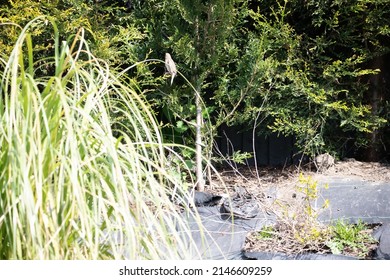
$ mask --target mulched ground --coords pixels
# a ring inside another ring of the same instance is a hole
[[[264,206],[273,211],[280,211],[280,205],[292,207],[297,203],[301,203],[299,199],[296,199],[298,194],[296,188],[299,183],[299,175],[302,174],[306,177],[311,176],[314,181],[319,181],[329,176],[337,176],[363,179],[361,180],[372,182],[390,182],[390,164],[365,162],[357,161],[353,159],[347,159],[347,160],[336,162],[334,166],[323,172],[319,173],[313,169],[305,168],[301,168],[294,166],[277,168],[273,167],[259,167],[257,168],[244,166],[239,168],[232,168],[220,170],[218,176],[214,175],[211,185],[206,187],[206,191],[219,195],[228,194],[233,195],[235,186],[243,187],[256,198]],[[277,202],[271,199],[266,199],[271,195],[273,190],[277,190],[278,196]]]
[[[250,193],[251,193],[266,210],[274,213],[279,217],[281,222],[276,226],[277,231],[273,233],[272,238],[259,238],[259,233],[249,233],[245,246],[245,250],[250,251],[266,251],[273,252],[277,251],[289,254],[295,254],[304,252],[309,253],[321,253],[325,254],[330,253],[330,249],[320,240],[303,245],[294,237],[297,226],[292,226],[293,221],[286,218],[286,214],[291,216],[302,211],[302,200],[296,198],[300,195],[297,189],[299,182],[299,175],[302,174],[306,177],[311,176],[315,181],[323,179],[327,176],[338,176],[356,178],[372,182],[390,182],[390,164],[360,162],[353,159],[347,159],[347,160],[336,162],[334,166],[320,173],[308,168],[299,168],[295,166],[280,168],[261,167],[257,168],[242,167],[234,169],[232,168],[219,171],[219,175],[215,176],[211,184],[206,190],[215,194],[221,195],[229,193],[230,195],[234,195],[234,186],[244,187]],[[348,251],[348,247],[343,254],[354,256],[356,257],[356,252]],[[277,190],[278,195],[277,199],[272,199],[272,190]],[[374,243],[366,245],[373,250],[377,247]],[[370,258],[370,252],[365,258]],[[295,223],[300,220],[295,218]],[[302,224],[306,222],[301,219]]]

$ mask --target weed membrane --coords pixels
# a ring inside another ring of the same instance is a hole
[[[189,221],[192,232],[192,237],[198,245],[200,256],[204,259],[247,259],[270,260],[349,260],[358,258],[336,254],[322,254],[310,253],[288,254],[277,252],[248,252],[243,249],[248,233],[259,230],[266,226],[276,224],[276,216],[260,210],[254,218],[246,219],[229,215],[218,206],[207,207],[200,206],[195,209],[201,217],[203,229],[199,229],[199,224],[195,221]],[[379,242],[377,247],[370,258],[375,259],[390,260],[390,183],[375,183],[358,180],[350,180],[346,178],[336,178],[329,178],[327,182],[320,182],[320,194],[316,203],[321,204],[327,199],[330,206],[318,216],[318,220],[324,223],[331,224],[338,220],[342,220],[353,225],[359,221],[368,224],[381,224],[371,235]],[[328,183],[331,188],[322,188]]]

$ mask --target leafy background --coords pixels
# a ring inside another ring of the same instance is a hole
[[[201,0],[187,1],[183,0],[167,1],[160,0],[142,1],[2,1],[1,22],[15,22],[21,26],[38,15],[49,15],[55,17],[64,40],[72,36],[82,26],[88,31],[86,37],[95,55],[106,60],[117,69],[123,69],[132,64],[148,58],[163,58],[165,52],[171,53],[180,70],[203,96],[209,148],[221,125],[238,125],[243,130],[252,129],[255,121],[260,118],[262,122],[256,124],[261,135],[276,132],[283,135],[294,135],[299,151],[311,155],[328,152],[341,157],[349,153],[361,154],[365,160],[381,160],[388,149],[388,92],[389,22],[388,1],[378,0],[356,1],[305,1],[295,0],[285,1]],[[191,124],[196,114],[193,91],[181,77],[177,78],[172,88],[160,75],[165,72],[162,64],[151,63],[140,65],[127,73],[129,82],[137,84],[139,91],[150,101],[164,126],[164,133],[167,141],[192,144],[194,128]],[[18,34],[17,27],[6,25],[0,29],[0,46],[4,57],[9,53]],[[50,46],[51,37],[38,27],[34,32],[38,41],[34,47],[44,50]]]

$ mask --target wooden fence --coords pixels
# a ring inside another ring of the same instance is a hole
[[[256,162],[257,165],[280,166],[291,165],[300,159],[295,155],[297,151],[294,147],[294,138],[292,137],[279,136],[275,134],[272,134],[268,136],[253,136],[253,132],[251,131],[240,132],[240,129],[236,127],[225,127],[220,129],[219,136],[216,142],[220,153],[225,156],[231,156],[235,151],[248,152],[256,156],[247,160],[247,164],[251,166],[255,165]]]

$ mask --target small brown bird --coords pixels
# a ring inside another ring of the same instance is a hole
[[[176,76],[177,72],[176,66],[174,61],[169,53],[165,53],[165,64],[166,72],[170,74],[171,76],[171,85],[172,85],[174,77]]]

